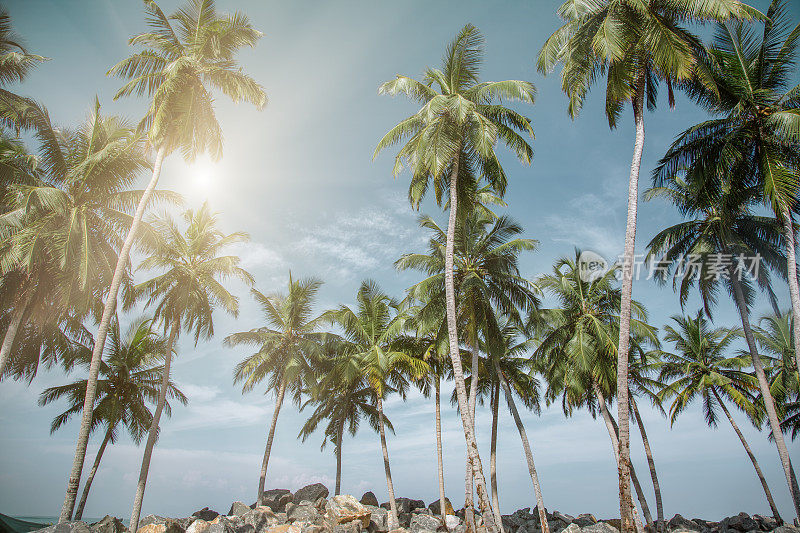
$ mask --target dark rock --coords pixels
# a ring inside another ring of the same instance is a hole
[[[435,532],[441,524],[441,520],[438,518],[433,516],[422,514],[414,514],[411,519],[409,526],[411,533]]]
[[[229,511],[226,515],[233,516],[242,516],[251,510],[251,508],[242,502],[238,501],[233,502]]]
[[[509,531],[517,531],[520,527],[524,527],[527,521],[519,516],[511,514],[513,515],[501,515],[502,524],[504,528]]]
[[[600,522],[580,529],[584,533],[619,533],[619,530],[615,527],[605,522]]]
[[[771,531],[776,528],[780,525],[777,519],[773,517],[756,514],[752,517],[759,524],[761,531]]]
[[[311,484],[298,490],[294,495],[293,502],[297,504],[305,500],[312,502],[316,502],[320,498],[326,498],[329,493],[328,489],[321,483]]]
[[[379,507],[379,503],[374,493],[369,491],[363,494],[359,502],[363,505],[367,505],[372,506]]]
[[[437,515],[441,515],[440,508],[440,500],[436,498],[428,507],[432,514]],[[455,515],[455,512],[449,498],[445,498],[445,514],[450,515]]]
[[[565,514],[558,511],[554,511],[553,516],[555,520],[563,522],[562,528],[564,528],[573,522],[574,518],[570,515]]]
[[[268,528],[279,524],[278,519],[270,507],[266,506],[260,506],[247,512],[241,517],[244,523],[253,526],[256,533],[264,533]]]
[[[233,522],[222,515],[219,515],[209,522],[209,526],[205,533],[236,533],[236,528]]]
[[[259,505],[265,506],[269,506],[273,511],[278,512],[284,508],[281,505],[285,506],[286,498],[288,494],[288,501],[292,501],[292,493],[287,489],[271,489],[263,492],[259,502],[250,507],[254,508]]]
[[[773,533],[800,533],[800,528],[784,524],[784,525],[780,526],[773,530]]]
[[[331,528],[331,533],[360,533],[361,529],[359,521],[354,521],[338,524],[334,524]]]
[[[37,530],[36,533],[90,533],[89,525],[82,521],[69,522],[61,523]]]
[[[668,525],[670,530],[675,530],[679,529],[683,530],[700,531],[702,530],[702,527],[693,521],[685,518],[680,515],[681,514],[676,514],[673,518],[668,521]]]
[[[412,515],[411,513],[398,513],[398,518],[400,526],[404,528],[408,528],[410,524],[410,522]]]
[[[746,513],[742,512],[737,515],[726,519],[722,521],[726,523],[727,528],[733,529],[745,533],[752,530],[759,530],[759,524]]]
[[[572,523],[582,528],[597,523],[597,519],[593,515],[588,513],[578,515]]]
[[[122,521],[117,518],[106,515],[103,519],[91,525],[90,529],[92,533],[123,533],[127,528],[123,525]]]
[[[192,516],[211,522],[220,515],[218,512],[211,510],[207,507],[206,507],[192,514]]]

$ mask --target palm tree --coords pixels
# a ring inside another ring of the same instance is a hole
[[[22,82],[33,69],[41,62],[48,60],[45,57],[28,52],[21,37],[14,32],[10,16],[5,8],[0,8],[0,109],[0,116],[4,116],[7,111],[16,106],[24,106],[31,101],[17,95],[6,88],[10,84]],[[0,122],[18,129],[20,125],[0,117]]]
[[[754,336],[761,348],[762,356],[766,364],[765,370],[769,378],[770,384],[770,393],[775,400],[776,407],[780,407],[782,411],[786,409],[788,403],[799,394],[798,382],[798,373],[794,363],[794,356],[793,313],[791,311],[784,313],[775,313],[766,315],[761,318],[758,326],[753,328]],[[781,422],[782,427],[785,422]]]
[[[0,350],[0,376],[9,362],[17,333],[26,321],[39,327],[57,316],[73,315],[79,320],[91,312],[99,316],[98,300],[110,284],[123,234],[132,221],[129,211],[143,193],[131,188],[138,174],[148,166],[142,152],[143,138],[135,133],[123,119],[101,116],[99,101],[95,100],[93,112],[80,127],[73,131],[53,128],[46,109],[31,104],[27,114],[36,124],[40,145],[37,165],[29,168],[32,174],[9,186],[7,195],[9,211],[0,216],[0,273],[4,278],[13,272],[18,282],[11,305],[12,310]],[[178,195],[158,192],[156,198],[175,201]]]
[[[105,433],[91,470],[86,480],[81,498],[75,514],[75,520],[81,519],[90,489],[107,444],[115,442],[121,429],[125,430],[136,444],[140,443],[151,423],[152,415],[146,404],[156,403],[159,393],[160,375],[163,369],[160,363],[164,359],[166,340],[153,331],[151,321],[146,319],[133,320],[124,338],[120,333],[119,321],[115,316],[110,332],[110,342],[106,350],[107,356],[101,367],[101,377],[98,381],[98,394],[92,415],[92,430],[104,427]],[[48,388],[40,395],[39,404],[43,406],[62,398],[70,400],[70,407],[54,419],[51,425],[51,433],[59,429],[74,415],[83,409],[86,390],[86,380],[82,379],[66,385]],[[188,399],[170,380],[167,395],[185,405]],[[167,416],[171,416],[171,408],[167,401],[165,408]],[[92,348],[88,347],[85,351],[87,361]]]
[[[240,68],[234,58],[238,49],[254,46],[262,34],[251,26],[249,19],[240,12],[229,15],[217,14],[213,0],[189,0],[187,6],[167,17],[153,0],[145,0],[144,6],[150,31],[135,36],[128,41],[145,49],[121,61],[110,70],[109,74],[131,79],[118,91],[115,98],[134,94],[151,98],[147,113],[140,125],[156,153],[152,177],[139,201],[129,230],[120,251],[96,335],[87,393],[87,406],[91,406],[102,352],[111,318],[116,306],[118,293],[128,264],[130,252],[149,201],[158,182],[164,158],[178,148],[189,161],[202,152],[218,159],[222,150],[222,134],[214,113],[211,88],[218,89],[235,101],[248,100],[260,109],[266,104],[266,96],[262,88]],[[88,418],[83,418],[78,436],[74,460],[59,521],[68,521],[72,513],[88,440]]]
[[[711,92],[701,85],[693,87],[693,95],[700,104],[716,116],[687,130],[676,139],[656,171],[656,177],[668,177],[687,161],[725,159],[734,172],[727,173],[722,179],[734,181],[740,187],[758,187],[762,189],[763,200],[771,207],[783,226],[788,272],[796,273],[795,233],[792,213],[798,209],[797,196],[798,179],[797,168],[800,140],[800,87],[792,82],[800,33],[800,24],[792,26],[786,3],[782,0],[773,0],[769,7],[761,36],[751,26],[738,23],[718,24],[713,45],[705,58],[704,66],[713,76],[717,90]],[[800,292],[796,274],[788,277],[793,313],[800,314]],[[800,324],[795,324],[793,334],[796,344],[800,344]],[[800,369],[800,353],[795,351],[794,359]]]
[[[449,191],[449,215],[445,257],[446,311],[450,354],[463,429],[480,505],[489,533],[495,533],[497,526],[491,519],[492,512],[473,429],[460,355],[457,326],[453,258],[459,200],[466,201],[475,195],[479,175],[502,197],[506,187],[506,176],[494,151],[498,141],[509,147],[522,162],[530,163],[533,149],[517,131],[526,132],[532,136],[531,120],[493,101],[500,98],[533,103],[535,90],[531,83],[521,81],[479,82],[478,74],[483,52],[483,38],[475,27],[468,23],[447,48],[441,69],[427,68],[423,82],[402,75],[378,88],[380,93],[394,95],[402,93],[421,105],[418,112],[402,121],[383,137],[376,148],[375,153],[407,139],[395,158],[394,174],[398,176],[404,165],[408,165],[412,175],[408,196],[413,206],[418,206],[431,182],[440,206],[445,192]]]
[[[262,501],[269,458],[278,418],[287,387],[299,405],[303,389],[311,373],[311,360],[318,348],[318,339],[314,334],[318,321],[311,317],[314,301],[322,282],[312,278],[295,281],[289,273],[288,293],[264,294],[255,289],[250,290],[261,307],[267,326],[229,335],[224,342],[229,347],[244,345],[257,347],[257,351],[240,362],[234,370],[234,383],[243,382],[242,393],[248,392],[265,379],[270,380],[266,390],[276,392],[276,400],[260,474],[256,502]]]
[[[462,218],[456,226],[454,249],[454,284],[456,292],[457,320],[464,325],[464,336],[472,354],[468,404],[474,424],[479,377],[479,355],[478,338],[481,328],[490,328],[495,336],[500,336],[493,305],[509,316],[517,316],[520,308],[526,312],[538,305],[533,286],[519,273],[518,256],[522,251],[534,251],[539,241],[520,237],[523,228],[509,218],[483,214],[482,210],[477,209]],[[429,276],[409,289],[411,299],[426,301],[421,314],[429,314],[428,307],[436,314],[446,307],[445,262],[447,235],[429,216],[421,216],[420,225],[432,232],[428,254],[405,254],[394,265],[401,270],[412,268],[423,272]],[[472,522],[472,470],[468,463],[465,481],[467,524]]]
[[[153,449],[159,430],[160,418],[167,394],[172,353],[181,330],[194,334],[195,346],[201,337],[209,339],[214,335],[213,310],[219,306],[230,315],[238,316],[239,300],[223,286],[222,282],[231,279],[238,279],[249,285],[253,283],[251,275],[238,266],[239,257],[219,255],[230,245],[248,240],[247,234],[240,232],[225,235],[217,226],[217,217],[205,203],[196,211],[189,209],[182,214],[186,228],[184,232],[170,216],[151,221],[155,233],[153,253],[142,261],[137,269],[162,271],[158,276],[134,286],[127,299],[129,305],[139,299],[144,299],[146,307],[154,306],[153,320],[161,323],[165,332],[169,331],[162,377],[162,384],[144,452],[130,523],[131,533],[136,533]]]
[[[561,74],[562,88],[569,99],[568,113],[574,118],[580,111],[587,94],[598,76],[606,76],[606,114],[610,127],[614,129],[625,104],[631,102],[635,127],[635,140],[629,180],[625,245],[622,273],[623,278],[617,380],[620,439],[619,487],[620,493],[621,531],[627,533],[633,530],[632,509],[629,476],[629,440],[628,361],[634,254],[638,197],[638,181],[645,138],[644,105],[653,110],[657,100],[658,85],[662,81],[666,83],[670,105],[674,104],[673,87],[683,85],[695,78],[714,90],[707,71],[699,67],[698,56],[701,47],[697,38],[685,29],[684,24],[734,18],[751,20],[758,12],[735,0],[689,0],[665,3],[655,0],[636,2],[629,0],[568,0],[557,11],[566,23],[549,37],[539,53],[538,66],[541,73],[550,73],[559,62],[564,64]]]
[[[669,410],[670,421],[673,425],[678,415],[695,400],[701,400],[705,420],[709,426],[717,427],[717,406],[723,411],[740,440],[757,473],[774,517],[781,522],[780,516],[764,476],[752,451],[726,405],[724,400],[732,402],[752,420],[756,420],[761,416],[754,400],[754,394],[758,389],[757,379],[743,369],[749,366],[744,356],[727,357],[726,352],[740,334],[738,330],[711,326],[701,310],[695,317],[672,316],[674,325],[665,325],[665,339],[675,345],[676,353],[663,351],[660,378],[668,383],[658,395],[663,399],[674,398]]]
[[[408,317],[404,312],[398,312],[399,303],[380,290],[376,283],[366,279],[360,286],[356,297],[357,305],[355,310],[343,305],[325,314],[326,319],[343,329],[343,349],[348,361],[347,369],[343,374],[346,381],[361,375],[374,390],[379,421],[378,425],[384,462],[390,508],[389,529],[399,528],[399,522],[389,462],[384,425],[383,399],[389,391],[395,390],[404,396],[408,385],[407,374],[414,379],[422,378],[428,371],[428,365],[423,361],[397,349],[396,344],[404,331]]]
[[[728,165],[698,160],[685,169],[686,180],[681,175],[668,180],[664,187],[655,187],[646,193],[647,198],[664,197],[676,206],[686,220],[662,231],[648,244],[648,258],[658,258],[655,278],[663,283],[672,274],[674,287],[679,287],[680,301],[683,306],[691,288],[697,284],[707,315],[715,303],[720,288],[724,288],[733,298],[741,319],[744,336],[749,350],[770,425],[797,515],[800,516],[800,492],[793,489],[796,485],[776,406],[750,324],[749,311],[754,295],[752,279],[774,299],[770,284],[770,269],[785,277],[786,258],[782,250],[783,238],[780,222],[774,219],[753,214],[751,209],[759,194],[758,188],[743,188],[717,178],[729,171]]]

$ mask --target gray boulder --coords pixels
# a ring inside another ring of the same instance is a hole
[[[582,528],[597,523],[597,519],[593,515],[588,513],[584,513],[579,515],[574,519],[572,523]]]
[[[440,501],[437,497],[428,507],[432,514],[437,515],[441,515],[440,508]],[[455,515],[455,512],[449,498],[445,497],[444,503],[445,507],[445,511],[446,515]]]
[[[230,516],[238,516],[240,517],[251,510],[250,506],[238,501],[233,502],[227,515]]]
[[[269,528],[278,524],[278,519],[270,507],[266,506],[259,506],[247,512],[241,517],[244,524],[252,525],[256,533],[264,533]]]
[[[784,525],[778,527],[773,530],[773,533],[800,533],[800,528],[784,524]]]
[[[185,529],[177,520],[156,515],[148,515],[139,521],[138,531],[145,533],[184,533]]]
[[[89,525],[82,521],[69,522],[61,523],[37,530],[36,533],[90,533]]]
[[[339,524],[334,524],[330,529],[331,533],[361,533],[360,523],[357,521],[348,522]]]
[[[745,533],[752,530],[759,530],[759,524],[746,513],[742,512],[738,514],[738,515],[726,518],[720,524],[720,529],[733,529]]]
[[[582,533],[581,527],[580,527],[573,522],[568,525],[562,532],[563,533]]]
[[[350,495],[336,495],[328,500],[325,507],[325,517],[330,524],[343,524],[351,522],[358,522],[361,528],[365,529],[369,527],[371,520],[371,511],[352,496]]]
[[[702,527],[695,522],[691,520],[684,518],[681,514],[676,514],[673,518],[668,521],[668,525],[670,530],[678,530],[701,531]]]
[[[502,523],[504,529],[515,532],[521,527],[524,527],[527,522],[525,519],[514,514],[510,515],[501,515],[501,519]]]
[[[221,515],[219,515],[209,522],[209,526],[204,533],[236,533],[236,527],[234,522]]]
[[[367,529],[371,533],[383,533],[388,532],[388,511],[385,509],[378,506],[369,505],[365,505],[365,508],[371,513],[370,518],[370,522]]]
[[[605,522],[600,522],[580,529],[584,533],[619,533],[619,530],[615,527]]]
[[[106,515],[103,519],[91,525],[90,529],[92,533],[123,533],[127,528],[123,525],[122,521],[117,518]]]
[[[422,514],[413,514],[412,519],[411,517],[409,528],[412,533],[435,532],[441,524],[441,520],[438,518],[430,515]]]
[[[773,517],[764,515],[754,514],[753,518],[759,524],[761,531],[771,531],[779,526],[778,520]]]
[[[574,518],[570,515],[565,514],[558,511],[553,511],[553,517],[554,519],[563,523],[562,528],[564,528],[573,522]]]
[[[261,505],[270,507],[273,511],[278,512],[282,511],[288,500],[288,502],[292,501],[292,493],[287,489],[271,489],[263,492],[260,501],[250,507],[254,507]]]
[[[311,485],[308,485],[300,489],[295,493],[292,501],[297,504],[305,500],[312,502],[316,502],[320,498],[327,498],[329,491],[322,483],[316,483]]]
[[[202,519],[206,521],[212,521],[220,515],[218,512],[211,510],[207,507],[193,513],[192,516]]]
[[[379,503],[374,493],[369,491],[363,494],[360,500],[360,504],[367,506],[372,506],[379,507]]]
[[[287,509],[287,519],[289,523],[292,523],[298,521],[313,523],[320,521],[321,517],[319,512],[314,505],[303,504],[305,505],[292,505],[291,509]]]

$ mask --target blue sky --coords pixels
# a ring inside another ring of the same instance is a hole
[[[283,288],[290,268],[295,276],[317,276],[326,281],[319,298],[319,310],[351,302],[362,278],[371,277],[396,296],[417,279],[413,273],[397,273],[391,265],[402,253],[423,249],[427,240],[406,200],[406,175],[392,179],[390,152],[372,161],[373,149],[384,132],[415,109],[409,102],[377,95],[377,85],[399,73],[418,77],[427,65],[437,65],[445,46],[466,22],[474,23],[487,38],[483,79],[526,79],[539,88],[535,106],[518,108],[532,118],[536,135],[534,164],[525,167],[501,151],[509,180],[507,212],[542,246],[522,259],[523,272],[528,278],[549,270],[554,260],[580,246],[614,259],[623,248],[627,180],[633,140],[630,113],[625,114],[617,131],[609,131],[603,112],[602,89],[593,93],[578,120],[570,121],[557,76],[541,77],[534,62],[543,40],[557,27],[556,2],[270,2],[217,2],[220,11],[243,10],[265,35],[256,49],[243,51],[240,62],[266,88],[270,101],[263,112],[219,98],[216,109],[226,137],[222,162],[187,165],[175,155],[166,162],[161,187],[183,192],[191,205],[208,199],[226,230],[249,231],[253,241],[237,250],[263,293]],[[144,514],[186,515],[205,505],[226,512],[231,500],[253,501],[273,398],[256,392],[243,396],[232,384],[232,367],[248,352],[221,347],[225,335],[261,325],[259,312],[244,286],[233,285],[243,304],[238,320],[216,314],[216,337],[195,347],[189,338],[181,340],[173,376],[191,400],[163,423],[144,502]],[[7,1],[14,24],[32,51],[51,57],[18,90],[46,103],[56,123],[70,127],[85,117],[96,94],[105,111],[137,119],[145,109],[142,100],[112,101],[120,81],[104,77],[107,69],[130,52],[126,39],[145,28],[139,1]],[[661,480],[666,513],[717,519],[740,511],[769,513],[760,485],[731,427],[707,428],[698,409],[692,407],[670,429],[668,421],[648,408],[644,415]],[[60,370],[42,371],[30,386],[6,381],[0,387],[0,512],[15,515],[55,515],[60,508],[77,432],[77,420],[50,437],[49,422],[64,406],[37,407],[36,399],[43,388],[66,381]],[[523,416],[533,447],[547,508],[609,517],[617,513],[616,468],[603,422],[580,412],[568,420],[555,408]],[[429,501],[438,498],[432,401],[412,394],[406,403],[392,397],[385,406],[398,434],[388,437],[396,494]],[[281,414],[266,485],[293,489],[318,480],[332,488],[336,464],[331,447],[320,451],[321,435],[302,444],[295,438],[305,417],[289,404]],[[142,451],[123,438],[106,453],[84,516],[129,515]],[[502,512],[536,504],[516,431],[509,414],[502,411],[498,463]],[[364,427],[356,438],[344,441],[343,492],[357,494],[372,489],[383,500],[386,490],[377,435]],[[704,118],[702,112],[680,95],[674,111],[664,104],[648,116],[641,191],[648,185],[649,171],[677,133]],[[444,406],[446,492],[458,508],[463,499],[463,435],[454,409]],[[791,516],[789,496],[774,446],[740,419],[783,513]],[[634,296],[648,306],[653,324],[660,326],[681,310],[673,292],[643,280],[634,285]],[[670,206],[653,201],[640,206],[639,252],[658,230],[678,220]],[[634,460],[648,495],[652,494],[637,432],[632,430]],[[488,465],[489,419],[486,406],[478,413],[478,439]],[[734,325],[737,317],[730,302],[722,300],[715,318],[719,325]],[[441,210],[429,199],[420,209],[441,219]],[[757,317],[769,310],[763,299],[752,313]],[[179,3],[163,0],[164,11],[172,11]],[[792,3],[794,21],[800,20],[800,6]],[[90,444],[87,467],[99,443]],[[790,444],[790,455],[798,457],[798,444]],[[687,313],[698,306],[692,298]]]

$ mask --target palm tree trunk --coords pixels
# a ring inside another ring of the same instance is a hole
[[[732,274],[730,278],[741,319],[745,336],[748,346],[764,404],[766,408],[771,429],[793,502],[796,516],[800,519],[800,495],[796,489],[797,483],[793,473],[790,460],[773,399],[760,356],[757,349],[749,320],[749,311],[737,274]]]
[[[620,510],[620,533],[631,533],[634,529],[630,483],[629,402],[628,383],[629,345],[634,257],[638,200],[638,182],[645,137],[643,106],[644,94],[644,77],[637,82],[636,95],[632,99],[635,125],[635,141],[629,180],[627,213],[620,312],[620,327],[618,347],[617,386],[619,430],[619,456],[618,467]]]
[[[491,402],[492,418],[490,464],[490,477],[492,496],[492,503],[494,507],[496,522],[501,533],[504,531],[500,510],[498,489],[497,480],[496,459],[498,422],[499,418],[499,410],[498,408],[500,388],[498,382],[492,385],[492,397]]]
[[[3,339],[2,345],[0,345],[0,379],[3,376],[10,358],[13,344],[27,308],[30,303],[32,295],[27,291],[24,291],[21,299],[13,312]]]
[[[783,523],[780,516],[763,473],[755,457],[744,436],[727,408],[715,388],[711,388],[715,397],[740,440],[745,450],[753,465],[763,489],[774,518],[780,523]]]
[[[271,422],[270,428],[268,434],[267,441],[260,474],[257,497],[256,501],[261,505],[262,501],[269,458],[274,437],[277,421],[286,389],[286,384],[285,380],[281,380]]]
[[[619,430],[615,420],[609,411],[603,394],[596,382],[592,383],[593,390],[598,400],[599,406],[612,443],[612,449],[614,453],[615,460],[619,463]],[[649,526],[652,524],[652,520],[647,503],[632,464],[631,466],[630,473],[637,496]],[[631,510],[636,531],[643,532],[644,528],[634,505]]]
[[[92,409],[96,395],[97,382],[104,345],[117,302],[118,293],[128,264],[130,252],[146,208],[158,182],[166,150],[162,145],[158,150],[154,164],[152,177],[138,204],[129,230],[119,254],[97,333],[94,338],[94,343],[81,424],[76,445],[76,450],[64,501],[58,523],[70,520],[73,510],[84,463],[90,430]]]
[[[446,526],[446,506],[443,467],[442,437],[441,426],[440,401],[440,378],[437,374],[435,381],[435,418],[436,430],[437,452],[437,462],[438,472],[440,513],[443,526]]]
[[[471,324],[472,328],[471,335],[469,342],[471,346],[471,380],[469,394],[469,406],[472,419],[472,424],[473,434],[476,430],[475,421],[477,394],[479,355],[476,338],[476,328],[474,308],[471,305]],[[472,533],[477,531],[474,514],[473,487],[473,483],[472,466],[469,457],[467,457],[465,477],[465,503],[464,507],[465,515],[465,522]]]
[[[456,314],[453,265],[454,261],[454,243],[457,208],[457,183],[459,162],[457,157],[453,163],[453,167],[450,178],[450,208],[446,244],[445,269],[446,312],[448,331],[449,353],[453,371],[457,400],[466,442],[467,453],[473,472],[478,499],[487,533],[498,533],[493,518],[493,512],[486,488],[486,483],[473,428],[473,422],[470,413],[463,369],[460,358]]]
[[[337,467],[336,476],[335,491],[335,495],[339,495],[341,490],[342,457],[342,447],[343,435],[344,419],[340,422],[338,431],[336,447],[336,455]]]
[[[798,370],[800,370],[800,335],[800,288],[798,287],[797,268],[795,242],[795,235],[791,211],[785,206],[783,213],[784,237],[786,247],[787,259],[787,266],[788,282],[793,315],[793,336],[795,351],[795,360]]]
[[[495,368],[501,383],[508,405],[516,424],[522,443],[531,479],[533,483],[542,533],[549,533],[549,528],[541,489],[538,478],[530,445],[525,430],[518,412],[508,383],[496,360],[495,362]]]
[[[665,524],[663,511],[662,496],[653,456],[643,422],[639,413],[637,404],[634,396],[631,396],[631,402],[645,451],[653,485],[655,494],[657,510],[657,530],[662,532],[665,528]]]
[[[377,403],[379,416],[380,420],[379,425],[379,429],[387,486],[388,493],[389,497],[390,511],[388,527],[390,531],[399,527],[399,521],[398,514],[390,468],[388,449],[385,436],[384,421],[382,398],[378,394]]]
[[[113,426],[109,426],[99,449],[92,467],[85,482],[85,486],[74,517],[76,521],[81,520],[83,512],[92,483],[98,468],[105,449],[111,437]]]
[[[158,436],[160,419],[166,400],[166,396],[169,385],[172,354],[173,348],[180,329],[180,319],[175,319],[172,323],[165,356],[165,361],[162,374],[162,382],[157,405],[154,413],[145,448],[131,516],[129,526],[129,533],[137,533],[138,525],[153,449]]]

